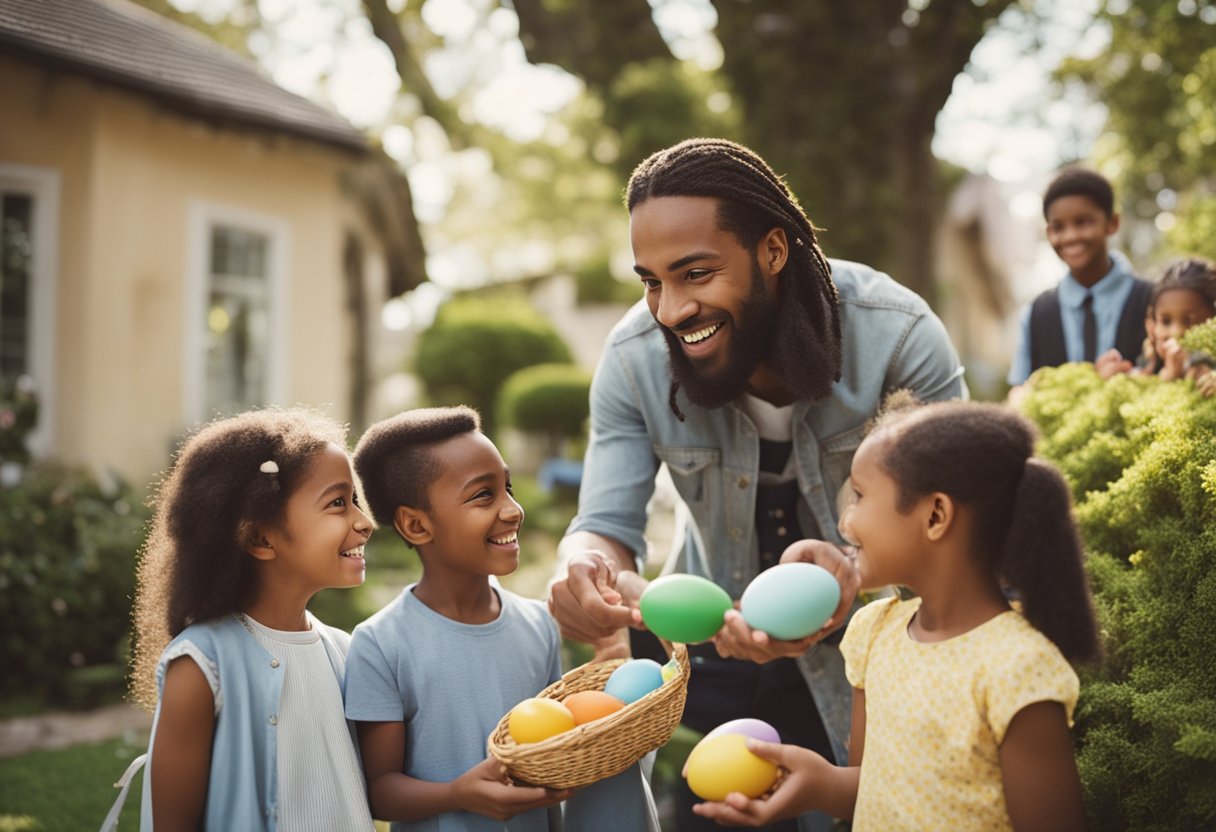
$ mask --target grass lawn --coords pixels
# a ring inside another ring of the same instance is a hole
[[[61,832],[65,830],[91,830],[100,826],[118,793],[112,786],[134,758],[145,751],[147,740],[145,736],[134,736],[52,751],[39,751],[0,760],[0,832]],[[120,829],[138,830],[141,777],[137,777],[130,790],[120,821]]]

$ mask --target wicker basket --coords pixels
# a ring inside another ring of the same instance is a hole
[[[581,787],[621,772],[670,739],[682,717],[690,671],[687,649],[681,644],[674,644],[671,651],[682,672],[638,700],[607,716],[535,743],[517,744],[507,730],[509,714],[503,716],[488,739],[488,751],[505,765],[511,778],[518,783],[560,789]],[[536,695],[560,701],[579,691],[602,690],[609,676],[625,659],[585,664],[572,670]]]

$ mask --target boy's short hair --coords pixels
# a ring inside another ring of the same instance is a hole
[[[1050,206],[1057,199],[1067,196],[1081,196],[1089,198],[1109,217],[1114,217],[1114,198],[1111,183],[1101,174],[1091,169],[1080,167],[1073,167],[1064,170],[1056,176],[1048,186],[1043,196],[1043,211],[1045,220]]]
[[[429,488],[441,473],[431,450],[435,444],[459,435],[480,431],[480,418],[476,410],[462,405],[453,407],[422,408],[406,411],[373,424],[360,438],[353,455],[354,468],[361,481],[368,506],[377,524],[392,526],[397,507],[402,505],[429,510]]]

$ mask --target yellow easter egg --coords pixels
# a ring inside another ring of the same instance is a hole
[[[750,798],[757,798],[771,788],[778,776],[778,766],[756,755],[746,748],[747,737],[740,734],[722,734],[704,739],[695,746],[687,761],[687,780],[690,790],[706,801],[722,801],[731,792],[739,792]]]
[[[515,742],[521,744],[541,741],[575,727],[575,719],[570,710],[556,700],[538,697],[524,700],[511,709],[508,719],[508,732]]]

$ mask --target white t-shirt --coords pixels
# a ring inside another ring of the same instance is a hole
[[[361,766],[344,713],[343,697],[320,634],[315,628],[305,631],[281,631],[266,627],[246,616],[241,616],[259,645],[274,657],[283,659],[285,670],[278,717],[277,765],[280,807],[279,828],[283,832],[307,830],[352,830],[373,828]],[[324,776],[318,776],[318,768],[324,769]]]

